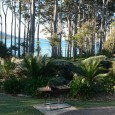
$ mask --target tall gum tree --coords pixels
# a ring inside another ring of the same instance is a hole
[[[2,9],[4,14],[5,22],[5,45],[6,47],[7,37],[7,17],[8,9],[8,5],[6,6],[6,10],[5,11],[5,6],[3,6],[7,4],[6,3],[8,1],[4,0],[2,2]]]
[[[31,24],[30,29],[30,53],[34,54],[34,49],[35,35],[35,0],[32,0],[31,3],[31,13],[30,17],[31,15],[30,26]]]

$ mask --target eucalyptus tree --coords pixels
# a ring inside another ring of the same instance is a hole
[[[1,8],[1,0],[0,3],[0,19],[1,31],[1,36],[0,34],[1,42],[3,40],[2,35],[2,21]]]
[[[30,19],[31,21],[30,12],[31,4],[30,0],[25,0],[25,10],[23,16],[23,17],[25,21],[25,27],[24,28],[28,29],[24,31],[26,31],[25,35],[26,33],[25,38],[25,48],[24,49],[25,53],[29,53],[29,50],[30,46],[29,48],[30,40]]]
[[[2,17],[0,13],[0,19],[1,31],[1,36],[0,34],[1,41],[3,41],[2,34]]]
[[[113,6],[114,0],[60,0],[62,1],[56,0],[27,0],[21,1],[23,0],[18,0],[18,2],[15,0],[11,0],[12,2],[10,3],[14,2],[14,6],[18,5],[17,9],[16,7],[14,7],[15,20],[16,18],[19,20],[18,46],[19,52],[18,50],[18,55],[20,58],[20,34],[21,30],[20,26],[22,22],[22,16],[23,14],[25,28],[24,33],[24,46],[26,46],[27,47],[23,49],[24,53],[28,52],[29,49],[29,53],[34,53],[34,49],[35,37],[34,38],[35,32],[35,18],[37,18],[37,37],[38,47],[39,45],[39,24],[42,24],[47,32],[51,34],[50,39],[50,43],[52,47],[52,56],[54,57],[61,56],[61,43],[62,31],[58,29],[61,27],[62,28],[61,24],[63,23],[64,26],[66,25],[68,29],[68,52],[67,50],[68,57],[72,57],[72,52],[75,59],[77,51],[78,48],[80,50],[80,55],[82,55],[81,53],[83,53],[84,49],[88,51],[85,52],[92,54],[90,55],[94,54],[95,42],[95,37],[99,32],[100,36],[99,38],[100,40],[100,50],[101,52],[103,45],[102,41],[103,42],[105,41],[106,33],[108,27],[112,16],[114,11],[115,11]],[[85,28],[85,30],[81,31],[81,33],[85,32],[84,35],[85,35],[83,39],[84,41],[80,43],[85,46],[79,48],[79,44],[80,40],[75,40],[80,38],[73,39],[72,35],[73,36],[79,35],[80,29],[82,29]],[[2,0],[2,4],[6,2],[7,0]],[[15,28],[14,32],[16,30],[16,19],[15,21]],[[16,10],[20,11],[16,13]],[[16,39],[15,41],[15,46],[16,44]],[[39,51],[38,49],[38,53],[39,55]],[[26,9],[23,8],[26,7]],[[16,37],[16,32],[15,35]],[[64,27],[63,28],[64,31]]]
[[[16,0],[14,0],[14,45],[16,48],[16,29],[17,31],[16,24],[16,14],[17,16],[16,11]],[[14,55],[16,55],[16,50],[14,50]]]
[[[110,54],[112,54],[112,56],[115,52],[115,22],[112,22],[111,25],[112,28],[110,34],[109,32],[108,38],[106,42],[104,42],[104,50]]]
[[[21,10],[22,10],[22,17],[24,20],[24,31],[23,35],[24,33],[22,45],[23,47],[23,53],[22,51],[23,56],[25,56],[26,50],[27,48],[28,50],[28,41],[27,36],[28,32],[27,34],[28,25],[27,27],[28,21],[30,19],[30,15],[28,11],[29,9],[28,5],[27,4],[27,3],[23,2]],[[29,4],[30,3],[28,3],[28,4]],[[27,42],[27,43],[26,44],[26,42]],[[26,46],[27,46],[27,47],[26,48]]]
[[[1,35],[0,36],[2,42],[2,20],[1,9],[2,11],[1,6],[1,0],[0,2],[0,19],[1,31]]]
[[[74,35],[78,34],[77,33],[78,23],[78,0],[74,0],[74,21],[73,19],[74,25]],[[73,54],[74,60],[76,58],[77,54],[77,43],[73,38]]]
[[[4,14],[5,22],[5,45],[6,47],[7,35],[7,17],[8,7],[9,1],[7,0],[2,0],[2,9]],[[5,7],[6,5],[6,9],[5,11]]]
[[[58,17],[59,5],[58,0],[48,0],[46,1],[42,4],[41,15],[42,18],[41,21],[42,24],[45,25],[45,30],[50,32],[51,36],[49,37],[48,37],[50,41],[50,43],[52,47],[52,57],[56,57],[61,55],[59,54],[58,50],[60,42],[58,35]],[[50,25],[49,27],[47,26]]]
[[[63,12],[62,7],[63,0],[60,0],[59,10],[58,15],[58,24],[59,22],[58,27],[59,41],[60,39],[58,51],[59,57],[62,57],[62,44],[61,46],[62,40],[63,29],[63,25],[62,22],[63,24],[62,16]]]
[[[31,27],[30,25],[30,53],[32,53],[33,55],[34,51],[34,43],[35,37],[34,39],[35,33],[35,0],[32,0],[31,3],[31,10],[30,14],[31,18],[30,23]]]
[[[53,17],[54,15],[53,22],[53,37],[56,37],[57,35],[57,21],[58,15],[57,11],[58,5],[58,0],[54,0],[54,12]],[[57,53],[59,52],[57,51],[57,49],[58,51],[57,46],[54,45],[52,48],[52,55],[53,57],[57,57],[59,55]]]
[[[89,42],[90,43],[86,42],[85,46],[89,46],[90,48],[90,55],[94,55],[95,51],[94,52],[95,48],[95,45],[96,41],[100,41],[100,46],[99,44],[100,49],[100,53],[101,52],[103,45],[103,41],[104,43],[106,36],[107,38],[106,33],[107,29],[108,29],[111,18],[112,15],[115,10],[112,9],[114,9],[112,5],[112,3],[114,4],[113,0],[109,1],[110,0],[87,0],[83,1],[85,0],[80,0],[81,2],[79,3],[78,12],[79,10],[78,15],[78,26],[79,28],[77,29],[81,29],[81,27],[79,27],[84,25],[81,23],[90,23],[90,25],[89,27],[93,28],[92,29],[92,31],[90,31],[90,36],[87,38],[91,41]],[[96,35],[97,37],[99,32],[100,36],[101,37],[96,38]],[[87,41],[86,37],[85,36],[84,40]],[[103,5],[104,9],[103,11],[102,7]],[[100,39],[101,40],[96,40],[96,39]],[[104,11],[104,16],[103,14]],[[103,33],[102,31],[103,29]]]
[[[64,9],[65,13],[67,22],[68,30],[68,41],[67,39],[68,43],[68,46],[67,57],[71,57],[72,55],[72,51],[71,53],[72,49],[72,20],[73,16],[74,4],[74,0],[64,0],[64,7],[65,11]]]
[[[97,16],[98,21],[99,22],[97,22],[99,27],[100,41],[99,52],[101,52],[103,47],[103,44],[106,40],[107,34],[106,36],[107,30],[107,29],[109,26],[111,22],[111,18],[113,15],[115,11],[115,6],[114,8],[115,4],[114,0],[97,0],[98,6],[98,13],[97,11],[98,15],[98,18]]]
[[[12,54],[12,40],[13,28],[13,21],[14,15],[13,17],[13,13],[12,11],[12,15],[11,26],[11,56]],[[13,1],[11,1],[11,9],[13,12]]]
[[[21,36],[20,38],[21,28],[21,0],[19,0],[19,23],[18,21],[19,25],[18,36],[18,57],[20,57],[20,40]]]
[[[38,9],[37,13],[38,11],[37,16],[38,20],[37,18],[37,25],[38,23],[37,28],[37,54],[39,57],[40,52],[40,48],[39,39],[39,35],[40,31],[39,33],[40,23],[40,6],[41,0],[38,0]]]
[[[15,7],[14,2],[13,0],[9,0],[9,5],[8,6],[12,13],[12,14],[11,18],[12,16],[11,23],[11,54],[12,56],[13,43],[13,28],[14,16],[14,11]]]

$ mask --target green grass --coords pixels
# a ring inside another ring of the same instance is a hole
[[[71,100],[68,100],[67,103],[75,107],[79,108],[83,108],[96,107],[102,107],[111,106],[115,106],[115,100],[109,101],[79,101],[73,100],[75,101]]]
[[[5,95],[1,95],[0,93],[0,115],[44,115],[37,110],[33,108],[33,105],[39,104],[44,102],[44,100],[43,99],[39,99],[26,97],[20,97]],[[106,107],[104,106],[115,106],[115,100],[113,101],[84,101],[68,100],[67,103],[78,108],[98,107],[102,106]]]
[[[27,97],[17,97],[2,95],[0,95],[0,115],[44,115],[37,110],[33,108],[33,104],[34,105],[38,104],[43,103],[44,100],[35,99]]]

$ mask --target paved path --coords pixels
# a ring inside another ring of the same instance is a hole
[[[115,115],[115,106],[111,106],[113,107],[102,107],[88,108],[82,109],[71,111],[64,113],[58,115]]]

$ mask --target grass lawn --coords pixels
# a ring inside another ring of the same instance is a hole
[[[44,101],[45,100],[41,100],[27,97],[17,97],[2,95],[0,95],[0,115],[44,115],[42,114],[37,110],[33,108],[33,105],[43,103]]]
[[[37,110],[33,108],[33,105],[39,104],[44,102],[44,100],[37,99],[33,98],[25,97],[20,97],[1,95],[0,93],[0,115],[44,115]],[[115,100],[113,101],[106,102],[105,100],[105,102],[103,101],[98,102],[92,101],[84,101],[86,102],[80,101],[69,101],[68,99],[67,103],[69,103],[69,104],[74,106],[78,108],[91,107],[107,106],[115,106]]]
[[[96,107],[102,107],[111,106],[115,106],[115,100],[109,101],[78,101],[68,100],[67,103],[75,107],[79,108],[83,108]]]

